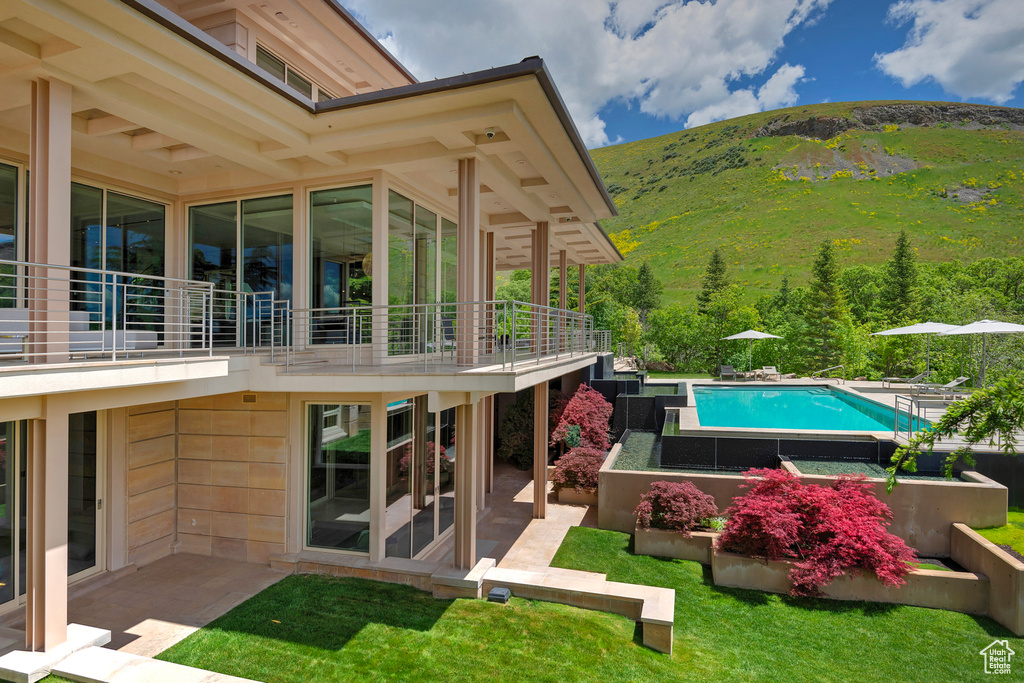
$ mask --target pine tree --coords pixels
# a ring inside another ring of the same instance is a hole
[[[824,240],[821,245],[812,270],[814,277],[811,283],[806,302],[805,319],[807,323],[806,333],[810,354],[819,367],[823,368],[837,364],[841,356],[840,339],[840,326],[848,322],[849,314],[846,305],[844,293],[839,282],[840,269],[834,246],[830,240]]]
[[[699,312],[706,313],[710,302],[714,295],[724,290],[728,285],[725,263],[717,246],[710,256],[702,283],[702,288],[697,298]]]
[[[884,264],[880,301],[891,322],[912,316],[916,306],[916,292],[918,272],[915,253],[904,228],[899,234],[892,257]]]
[[[644,261],[639,270],[633,295],[633,307],[637,310],[641,324],[646,323],[648,313],[660,306],[663,284],[655,278],[650,264]]]

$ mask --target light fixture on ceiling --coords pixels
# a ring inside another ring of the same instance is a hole
[[[169,170],[169,174],[176,175],[181,175],[182,172],[178,170]]]

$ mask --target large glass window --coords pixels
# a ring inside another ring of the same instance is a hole
[[[441,277],[439,302],[448,303],[457,302],[457,227],[455,223],[447,219],[441,219],[440,271]]]
[[[292,240],[293,224],[292,220],[293,200],[291,195],[244,200],[241,204],[241,237],[243,260],[243,290],[255,293],[272,292],[276,300],[292,300]]]
[[[415,558],[427,550],[453,524],[454,516],[454,409],[437,414],[427,412],[426,395],[389,406],[389,434],[396,438],[389,442],[387,464],[386,557]]]
[[[310,223],[311,243],[310,258],[311,298],[312,307],[319,310],[311,319],[310,339],[312,343],[354,343],[359,341],[352,316],[341,309],[357,306],[369,306],[372,301],[372,186],[362,186],[313,191],[310,196]]]
[[[222,346],[269,342],[275,328],[271,323],[273,312],[270,302],[276,300],[290,300],[292,296],[293,264],[293,197],[289,194],[189,207],[189,246],[191,257],[190,275],[192,279],[214,283],[213,318],[213,340],[215,345]],[[245,307],[247,324],[242,331],[237,322],[239,305]],[[254,295],[242,301],[238,292]]]
[[[0,605],[26,593],[27,525],[27,474],[29,455],[27,449],[27,422],[0,422]],[[98,483],[97,412],[88,412],[69,415],[68,472],[68,577],[72,579],[96,567],[100,549],[97,544],[99,523],[97,503],[99,495]]]
[[[71,189],[71,267],[77,268],[135,273],[141,276],[163,276],[165,267],[165,207],[161,204],[73,182]],[[85,312],[90,325],[97,330],[101,323],[108,328],[125,326],[123,312],[128,315],[128,325],[135,330],[159,330],[163,321],[162,288],[159,281],[146,278],[117,278],[115,287],[114,276],[106,276],[93,272],[80,271],[74,275],[72,290],[72,310]],[[126,292],[128,301],[121,301]]]
[[[190,207],[189,212],[190,241],[192,258],[190,275],[192,279],[214,283],[215,290],[235,291],[237,271],[237,202],[227,202],[218,204]]]
[[[68,575],[72,576],[96,566],[97,550],[97,413],[94,411],[69,415],[68,532]]]
[[[2,527],[0,531],[0,603],[4,603],[13,599],[15,594],[15,573],[19,558],[17,551],[15,530],[18,524],[18,509],[16,504],[17,472],[18,459],[16,455],[17,441],[17,422],[0,422],[0,523]]]
[[[0,163],[0,260],[15,261],[18,255],[17,248],[19,214],[18,209],[18,173],[17,168]],[[14,308],[17,303],[16,281],[9,276],[14,274],[14,266],[10,265],[0,264],[0,308]]]
[[[365,552],[369,551],[371,414],[371,407],[367,405],[329,404],[308,406],[307,541],[308,546]]]

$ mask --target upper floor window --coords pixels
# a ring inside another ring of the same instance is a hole
[[[286,83],[310,99],[318,102],[333,99],[331,94],[297,71],[284,61],[261,46],[257,46],[256,55],[256,64],[280,80]]]

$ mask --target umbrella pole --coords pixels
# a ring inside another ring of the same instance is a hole
[[[986,385],[985,369],[986,361],[986,338],[987,336],[984,332],[982,336],[983,340],[982,357],[980,371],[983,389]]]
[[[926,359],[926,370],[929,376],[930,374],[930,338],[931,334],[930,333],[926,335],[927,344]],[[926,375],[926,381],[929,379]]]
[[[748,342],[748,372],[752,371],[752,338]]]

